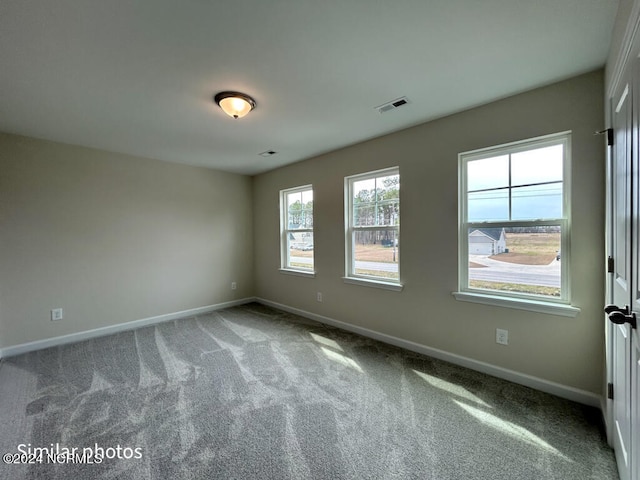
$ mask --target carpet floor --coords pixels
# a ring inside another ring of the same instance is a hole
[[[603,436],[599,411],[531,389],[375,341],[258,304],[251,304],[7,358],[0,363],[0,453],[10,453],[9,462],[29,460],[33,463],[0,464],[0,478],[15,479],[451,479],[515,479],[602,480],[618,478],[613,454]],[[64,455],[75,447],[77,455]]]

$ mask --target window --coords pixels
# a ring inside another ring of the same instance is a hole
[[[400,289],[399,257],[400,192],[400,179],[398,167],[345,178],[346,270],[345,281],[356,283],[375,284],[393,289]]]
[[[530,305],[542,303],[569,304],[568,262],[569,258],[569,188],[570,133],[563,133],[472,152],[459,154],[460,189],[459,194],[459,290],[463,300],[470,300],[463,293],[475,294],[480,298],[498,297],[515,301],[528,301]]]
[[[313,190],[310,185],[280,191],[281,217],[281,269],[304,273],[313,273],[314,269],[313,207]]]

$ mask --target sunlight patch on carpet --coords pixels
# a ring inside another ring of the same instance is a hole
[[[533,446],[540,448],[555,455],[567,461],[572,462],[572,461],[548,443],[536,435],[524,428],[500,418],[494,415],[458,401],[454,400],[456,404],[468,413],[485,424],[497,430]]]
[[[413,372],[415,373],[431,385],[437,388],[483,406],[489,408],[494,408],[463,387],[433,376],[427,374],[414,369]]]
[[[335,352],[325,347],[321,347],[321,349],[326,356],[330,359],[355,370],[361,373],[364,373],[361,367],[352,359],[348,357],[337,352]]]
[[[343,348],[335,341],[326,337],[313,333],[309,332],[309,334],[313,339],[315,341],[331,348],[338,351],[343,351]]]

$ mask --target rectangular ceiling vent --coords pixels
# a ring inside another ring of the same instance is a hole
[[[374,108],[380,113],[385,113],[411,103],[407,97],[401,97],[399,98],[381,105]]]
[[[269,150],[258,154],[261,156],[264,157],[269,157],[274,155],[278,153],[277,152],[273,150]]]

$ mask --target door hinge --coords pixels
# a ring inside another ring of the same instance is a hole
[[[613,400],[614,398],[614,387],[613,383],[608,383],[607,386],[607,398]]]
[[[607,272],[610,273],[614,273],[614,258],[611,256],[609,256],[607,260]]]
[[[594,135],[597,135],[606,134],[607,138],[607,145],[611,147],[614,143],[614,133],[613,128],[609,128],[604,130],[595,132]]]

